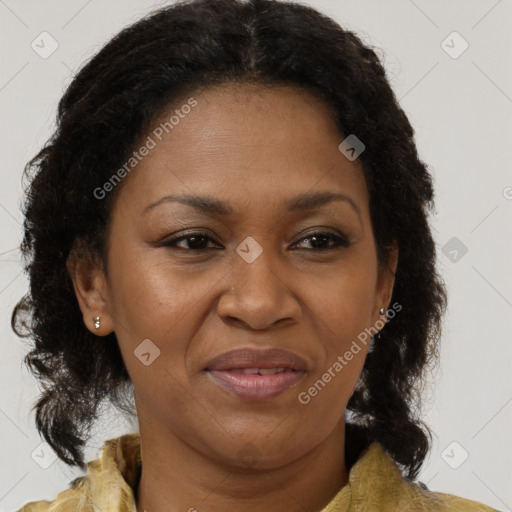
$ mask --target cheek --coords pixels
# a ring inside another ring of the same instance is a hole
[[[375,298],[376,274],[372,266],[365,263],[362,257],[359,262],[352,265],[345,265],[336,275],[323,281],[322,286],[314,288],[310,296],[310,304],[312,304],[312,312],[324,330],[326,351],[332,359],[343,353],[348,345],[371,325],[373,308]]]
[[[297,399],[304,409],[304,417],[321,417],[326,426],[335,424],[343,415],[348,401],[352,395],[361,373],[368,350],[368,344],[347,342],[344,340],[338,344],[338,348],[328,352],[326,364],[312,373],[303,387],[298,394]]]
[[[315,304],[312,314],[317,323],[315,328],[324,348],[324,359],[311,375],[303,390],[304,394],[299,398],[299,402],[315,410],[320,414],[335,416],[342,414],[360,376],[368,350],[370,341],[370,332],[376,276],[371,265],[367,264],[362,263],[353,265],[350,272],[339,273],[336,279],[332,279],[325,283],[321,293],[315,293],[311,304]]]
[[[139,253],[129,250],[128,244],[121,245],[110,255],[112,260],[110,281],[114,284],[112,291],[112,312],[122,327],[126,326],[129,334],[147,337],[153,336],[160,339],[177,325],[185,324],[185,317],[204,296],[210,280],[198,278],[196,273],[184,272],[170,265],[163,252],[159,254],[155,253],[149,257],[139,249]]]
[[[114,323],[114,328],[127,369],[135,384],[145,388],[153,386],[162,389],[160,384],[171,379],[161,369],[170,369],[178,378],[184,371],[184,363],[188,343],[197,327],[197,315],[201,313],[201,302],[207,292],[210,279],[198,279],[193,282],[186,278],[187,274],[177,272],[161,261],[152,261],[147,258],[118,258],[113,252],[110,281],[115,284],[111,291],[111,312]],[[148,361],[155,361],[146,366]]]

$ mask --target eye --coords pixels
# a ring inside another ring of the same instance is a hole
[[[305,242],[310,240],[313,247],[312,251],[313,250],[318,251],[324,251],[338,248],[339,247],[347,247],[351,244],[345,237],[336,235],[332,233],[328,232],[316,232],[312,233],[306,237],[301,238],[300,242]],[[328,245],[326,247],[326,243],[329,239],[335,242],[334,244]]]
[[[163,245],[167,247],[176,248],[189,252],[193,251],[198,252],[216,247],[208,247],[208,242],[215,243],[215,240],[205,233],[199,232],[195,232],[184,235],[166,241]],[[302,238],[296,244],[310,240],[313,247],[311,250],[320,252],[323,251],[335,249],[339,247],[347,247],[351,244],[345,237],[336,235],[329,232],[314,232],[307,236]],[[331,239],[331,244],[325,244]]]
[[[175,247],[179,249],[191,251],[203,251],[209,248],[206,246],[209,241],[213,242],[214,240],[209,236],[205,233],[198,232],[192,233],[171,239],[163,244],[166,246]],[[185,243],[186,247],[177,245]]]

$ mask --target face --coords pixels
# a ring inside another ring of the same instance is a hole
[[[232,85],[198,92],[171,107],[155,124],[155,129],[177,110],[182,114],[172,129],[149,132],[155,144],[122,182],[113,208],[109,233],[108,276],[99,273],[88,293],[75,284],[87,326],[98,335],[115,332],[128,371],[134,384],[139,423],[168,434],[212,458],[239,466],[244,465],[243,452],[248,446],[257,451],[261,466],[274,467],[290,462],[320,445],[344,420],[344,411],[362,370],[369,344],[359,343],[359,352],[352,348],[359,335],[379,320],[379,308],[389,306],[393,284],[392,273],[378,265],[369,211],[369,197],[360,161],[349,161],[337,148],[345,137],[337,129],[326,106],[307,92],[284,86],[265,89],[252,85]],[[285,369],[271,375],[246,369],[266,366]],[[101,315],[101,332],[91,327],[91,317]],[[286,351],[266,360],[266,348]],[[226,360],[223,355],[238,349],[249,349]],[[197,102],[193,108],[181,108],[191,96]],[[188,196],[191,200],[173,200],[167,196]]]

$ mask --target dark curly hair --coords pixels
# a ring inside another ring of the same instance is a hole
[[[405,478],[415,479],[432,444],[432,433],[419,416],[421,393],[427,370],[438,362],[442,320],[446,305],[446,288],[435,267],[436,249],[427,218],[433,206],[433,182],[426,165],[418,158],[413,129],[390,87],[378,56],[355,35],[310,7],[291,2],[271,0],[187,0],[160,9],[121,31],[78,72],[59,102],[56,131],[42,150],[26,165],[23,177],[29,181],[24,206],[24,237],[21,246],[30,283],[29,292],[17,303],[12,316],[12,329],[21,337],[32,336],[35,345],[23,361],[44,387],[35,405],[37,429],[64,462],[84,468],[83,449],[105,399],[124,413],[136,414],[128,396],[131,383],[113,332],[102,342],[85,327],[66,264],[70,256],[100,261],[108,273],[106,254],[111,207],[122,183],[103,201],[92,195],[127,159],[162,110],[181,96],[208,86],[253,82],[263,86],[288,85],[310,91],[327,104],[342,135],[354,133],[367,147],[360,157],[370,197],[370,211],[379,262],[388,263],[389,249],[395,241],[400,249],[392,300],[400,304],[403,310],[384,326],[366,359],[360,379],[346,409],[352,420],[347,422],[346,461],[350,466],[371,442],[378,441],[400,467]]]

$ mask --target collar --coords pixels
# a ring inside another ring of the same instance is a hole
[[[142,457],[139,433],[131,433],[106,441],[103,448],[101,458],[88,463],[88,471],[86,475],[77,479],[79,487],[86,486],[91,499],[97,506],[97,510],[106,510],[114,512],[136,512],[135,501],[135,493],[140,477],[142,465]],[[347,512],[367,510],[370,503],[379,504],[381,510],[387,509],[384,504],[396,505],[398,497],[408,503],[415,500],[415,495],[422,492],[419,488],[405,480],[396,464],[379,443],[373,442],[362,454],[350,470],[348,483],[332,499],[321,512]]]
[[[398,511],[417,512],[433,511],[468,512],[498,512],[497,510],[478,502],[447,494],[429,491],[425,486],[421,486],[404,478],[398,466],[379,443],[374,442],[364,450],[350,470],[348,482],[320,512],[394,512]],[[70,487],[58,494],[53,502],[43,500],[27,504],[18,512],[137,512],[135,495],[142,469],[142,456],[139,433],[131,433],[105,442],[100,460],[89,461],[87,474],[73,480]]]

